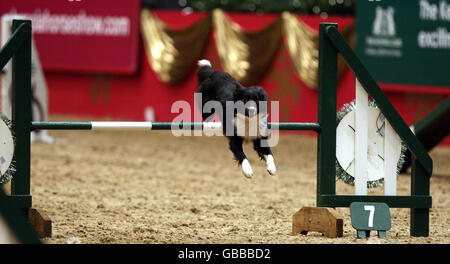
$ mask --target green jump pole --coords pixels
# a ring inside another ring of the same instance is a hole
[[[337,23],[321,23],[319,26],[319,55],[318,112],[318,122],[321,126],[321,130],[318,136],[317,167],[317,206],[322,207],[328,207],[331,205],[321,198],[326,195],[335,195],[335,185],[336,171],[335,167],[336,153],[336,119],[337,97],[337,51],[328,37],[326,31],[329,27],[337,28]]]
[[[28,219],[28,209],[32,206],[30,191],[30,142],[31,120],[31,31],[31,20],[13,20],[13,32],[17,30],[21,25],[25,25],[22,28],[28,35],[24,38],[20,46],[17,50],[12,59],[12,119],[14,124],[15,146],[14,158],[16,171],[11,184],[11,199],[16,200],[18,208],[22,208]]]

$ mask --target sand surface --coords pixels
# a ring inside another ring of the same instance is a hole
[[[344,238],[329,239],[316,232],[312,232],[307,235],[291,235],[293,213],[305,206],[315,206],[317,141],[315,137],[295,134],[282,134],[278,145],[273,150],[278,171],[276,176],[271,176],[266,172],[264,162],[260,161],[249,144],[244,147],[254,172],[254,179],[247,179],[241,173],[228,148],[228,143],[224,137],[175,137],[168,131],[133,132],[75,131],[50,131],[57,143],[51,145],[36,143],[32,145],[32,184],[33,206],[44,210],[53,221],[53,237],[43,240],[47,243],[67,243],[68,239],[88,243],[367,243],[367,240],[355,240],[356,232],[351,225],[349,208],[336,209],[344,217]],[[450,148],[438,147],[431,152],[435,167],[431,183],[433,206],[430,213],[430,236],[426,238],[409,237],[409,209],[391,209],[392,227],[386,239],[374,241],[380,243],[450,243]],[[410,191],[410,176],[402,173],[398,180],[398,193],[407,196]],[[353,194],[353,188],[338,180],[337,194]],[[382,187],[369,192],[382,194]],[[64,120],[68,118],[60,117],[55,120]]]

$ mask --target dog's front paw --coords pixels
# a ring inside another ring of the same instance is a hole
[[[275,175],[276,171],[276,168],[273,157],[272,155],[267,155],[266,158],[267,171],[270,173],[268,174]]]
[[[247,159],[244,159],[241,165],[242,169],[242,171],[245,177],[250,178],[253,176],[253,172],[250,164]]]

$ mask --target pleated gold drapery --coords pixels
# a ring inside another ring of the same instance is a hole
[[[217,9],[213,11],[213,21],[216,31],[216,41],[221,63],[226,71],[244,85],[256,84],[261,78],[265,72],[270,66],[277,51],[281,45],[282,35],[282,20],[278,19],[263,29],[257,32],[246,32],[236,23],[230,20],[222,10]]]
[[[148,9],[143,9],[141,13],[141,27],[148,58],[152,68],[162,82],[173,84],[183,81],[196,66],[196,61],[203,58],[203,52],[213,24],[216,32],[216,44],[222,68],[244,85],[257,84],[272,64],[274,57],[281,46],[283,33],[286,37],[288,51],[296,72],[300,79],[312,89],[318,89],[318,33],[312,29],[294,15],[288,12],[283,12],[282,16],[258,32],[246,32],[236,23],[230,20],[222,10],[218,9],[214,10],[212,16],[208,16],[185,29],[179,30],[170,29]],[[354,23],[340,31],[351,47],[354,47]],[[339,54],[338,61],[338,78],[344,73],[346,67],[345,62]]]
[[[202,59],[203,51],[208,39],[211,28],[211,16],[204,18],[186,29],[178,30],[171,30],[161,21],[147,9],[141,10],[141,27],[148,58],[151,66],[160,80],[166,83],[173,84],[183,81],[196,65],[197,60]]]
[[[316,89],[318,88],[318,49],[319,45],[318,34],[295,16],[296,15],[284,11],[282,15],[284,23],[284,31],[287,41],[290,56],[296,70],[297,74],[301,79],[304,82],[311,88]],[[354,44],[354,23],[346,28],[341,32],[346,40],[347,40],[353,48]],[[344,73],[346,65],[345,62],[340,55],[338,58],[338,78]]]

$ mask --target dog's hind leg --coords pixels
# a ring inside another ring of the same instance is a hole
[[[274,160],[270,147],[263,147],[261,143],[262,140],[267,140],[267,136],[262,138],[258,138],[253,141],[254,148],[260,157],[262,159],[266,161],[267,169],[269,173],[269,174],[274,175],[276,172],[276,167],[274,161]]]
[[[230,138],[229,136],[230,144],[230,149],[241,166],[243,174],[248,178],[252,177],[253,176],[253,172],[250,164],[243,150],[242,143],[243,145],[243,140],[241,137],[237,136],[231,136]]]

